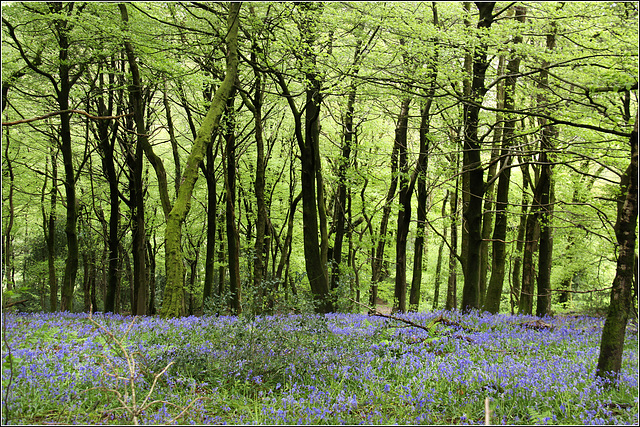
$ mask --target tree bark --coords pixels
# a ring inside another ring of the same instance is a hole
[[[241,305],[242,292],[240,274],[240,256],[239,237],[236,222],[236,152],[235,148],[236,140],[235,136],[234,111],[234,96],[233,91],[227,102],[227,119],[225,125],[227,131],[225,137],[226,146],[223,158],[223,163],[225,163],[225,178],[226,226],[228,257],[229,285],[229,290],[231,294],[230,307],[233,314],[240,314],[242,310]]]
[[[63,159],[63,168],[65,173],[64,184],[66,199],[66,222],[65,231],[67,238],[67,246],[68,250],[61,292],[60,311],[73,311],[73,298],[76,278],[79,262],[79,248],[77,230],[77,207],[75,177],[73,159],[70,118],[71,114],[64,111],[60,116],[60,135],[61,151]],[[58,38],[59,58],[58,74],[59,72],[59,87],[56,98],[61,111],[69,110],[69,98],[72,85],[70,75],[69,59],[68,55],[70,44],[68,37],[69,27],[68,21],[63,18],[55,18],[54,23]],[[64,10],[65,5],[58,3],[50,3],[52,13],[71,13],[74,4],[67,5],[68,9]]]
[[[494,314],[499,312],[505,273],[507,222],[507,210],[509,203],[509,189],[511,178],[512,148],[517,117],[509,116],[505,122],[502,137],[502,146],[500,156],[500,168],[496,198],[496,206],[495,223],[492,246],[493,246],[492,270],[484,306],[484,310]],[[515,100],[517,80],[521,58],[517,55],[508,61],[506,68],[507,74],[504,95],[504,109],[515,109]],[[527,10],[523,7],[516,7],[515,20],[524,24]],[[514,45],[522,42],[522,35],[517,35],[513,40]]]
[[[117,133],[114,127],[110,138],[109,132],[112,125],[106,120],[97,121],[98,147],[101,153],[102,168],[109,185],[109,192],[110,210],[108,223],[109,227],[107,240],[108,252],[108,259],[106,293],[104,304],[104,312],[114,312],[116,291],[118,284],[118,261],[119,239],[118,233],[120,212],[119,205],[120,201],[118,175],[116,171],[114,153]],[[97,111],[100,116],[110,116],[113,112],[113,94],[104,87],[104,81],[102,73],[99,78],[100,94],[97,98]],[[115,83],[115,74],[109,73],[109,82],[112,87]],[[109,93],[107,102],[105,104],[104,95],[105,91]]]
[[[637,267],[635,262],[636,234],[638,211],[638,118],[636,114],[635,126],[630,138],[631,154],[631,161],[621,181],[621,189],[624,196],[619,199],[617,218],[615,229],[618,246],[618,256],[616,272],[611,292],[609,308],[603,329],[596,373],[598,377],[614,380],[614,385],[621,371],[625,335],[634,284],[634,273]]]
[[[48,255],[48,279],[50,295],[50,311],[54,312],[57,310],[58,284],[55,263],[55,239],[56,215],[57,193],[57,181],[58,177],[57,168],[57,158],[55,150],[51,146],[50,154],[52,165],[52,185],[50,197],[50,210],[48,218],[48,225],[46,231],[46,240]]]
[[[460,178],[456,178],[456,185],[455,190],[450,200],[451,236],[451,240],[449,254],[449,270],[447,286],[447,296],[445,308],[447,310],[454,310],[457,305],[457,265],[458,261],[456,257],[458,242],[457,220],[458,218],[458,205]],[[458,159],[456,162],[456,171],[458,171],[459,163]],[[456,158],[459,159],[458,155],[456,153]]]
[[[407,294],[406,271],[406,247],[411,215],[411,197],[412,191],[407,174],[409,173],[408,161],[407,142],[409,106],[412,98],[406,97],[402,101],[395,134],[395,144],[398,148],[398,168],[400,173],[399,186],[399,207],[397,219],[396,244],[396,272],[395,279],[393,312],[406,312],[406,298]]]
[[[304,135],[302,129],[301,116],[294,104],[282,75],[278,75],[280,85],[285,93],[293,113],[296,124],[296,137],[300,149],[301,159],[301,182],[302,188],[304,251],[307,276],[316,305],[316,312],[325,313],[333,311],[333,305],[330,296],[326,262],[328,243],[328,238],[326,232],[326,215],[323,215],[324,206],[319,151],[319,115],[322,98],[320,91],[321,87],[321,80],[316,68],[315,54],[312,50],[315,40],[315,24],[310,14],[319,6],[308,3],[302,3],[297,5],[302,11],[303,17],[299,27],[300,32],[305,34],[304,44],[301,55],[305,62],[307,70],[305,74],[306,81],[305,90],[306,99],[305,104]]]
[[[540,176],[542,187],[540,195],[540,239],[538,268],[536,316],[543,317],[549,313],[551,306],[551,271],[553,242],[552,235],[552,218],[553,206],[551,202],[553,195],[553,187],[552,164],[548,157],[548,152],[554,149],[554,140],[559,134],[552,124],[547,123],[546,119],[541,118],[539,121],[542,128],[541,137],[541,152],[539,160],[541,164]],[[548,61],[542,61],[539,88],[548,90]],[[552,30],[547,36],[547,48],[550,52],[555,48],[557,27],[555,21],[551,21]],[[538,103],[543,109],[547,109],[545,94],[541,93],[538,98]]]
[[[377,244],[373,251],[372,268],[370,306],[375,307],[377,296],[377,288],[378,284],[382,279],[382,274],[385,249],[388,238],[388,221],[391,210],[391,204],[395,195],[398,181],[398,146],[394,144],[390,158],[391,180],[386,196],[379,228],[377,235]]]
[[[504,114],[501,112],[497,112],[493,136],[490,163],[487,174],[488,185],[485,194],[482,222],[482,240],[480,258],[480,284],[479,284],[481,299],[480,304],[484,306],[486,299],[486,295],[488,287],[487,280],[489,272],[494,272],[489,263],[489,246],[493,229],[494,209],[493,209],[496,186],[495,179],[498,168],[497,167],[500,160],[500,147],[502,140]],[[504,79],[497,84],[496,107],[499,109],[504,108]],[[503,77],[505,69],[505,55],[500,55],[498,60],[497,73],[497,77]]]
[[[435,285],[433,301],[432,306],[432,310],[437,310],[438,306],[442,272],[442,262],[444,246],[447,236],[448,229],[446,224],[443,229],[443,239],[439,246],[438,253],[436,268],[434,279]],[[441,216],[444,220],[446,212],[446,208],[449,195],[448,191],[443,199],[443,203],[441,212]]]
[[[214,144],[209,144],[207,148],[206,159],[206,165],[202,164],[207,185],[207,223],[206,232],[207,236],[206,243],[206,249],[205,272],[203,294],[203,306],[212,296],[212,292],[214,283],[215,269],[215,248],[217,224],[217,191],[215,173],[215,159],[217,152],[217,144],[215,155],[213,149]]]
[[[347,104],[343,120],[343,143],[338,166],[338,185],[336,201],[334,207],[333,221],[335,228],[334,245],[332,249],[332,258],[331,266],[332,270],[331,279],[331,289],[336,289],[340,278],[341,265],[342,261],[342,249],[345,230],[346,214],[347,192],[347,172],[350,166],[351,149],[355,139],[354,118],[356,95],[356,82],[354,77],[348,89]],[[359,70],[360,55],[362,46],[362,39],[358,38],[354,52],[353,65],[353,74],[357,77]]]
[[[147,275],[145,258],[146,248],[146,237],[144,213],[144,186],[142,174],[143,170],[143,147],[149,145],[144,115],[145,103],[142,91],[142,83],[134,52],[131,44],[128,40],[124,42],[131,75],[131,81],[129,87],[129,101],[132,109],[135,126],[136,141],[135,148],[130,150],[127,157],[127,161],[130,171],[129,179],[130,195],[129,205],[131,212],[132,246],[133,264],[133,297],[131,311],[133,315],[146,315],[148,306],[148,294]],[[122,20],[125,25],[129,23],[126,5],[118,4]]]
[[[241,3],[231,3],[228,17],[226,42],[227,46],[227,64],[225,77],[222,83],[216,91],[210,107],[198,131],[190,153],[185,164],[180,187],[175,203],[168,213],[165,235],[165,266],[167,277],[163,303],[160,313],[162,317],[176,317],[184,314],[184,268],[181,244],[181,228],[190,209],[190,200],[198,175],[198,166],[205,155],[207,146],[211,143],[212,134],[217,129],[227,101],[231,94],[237,77],[238,56],[237,41],[239,14]]]
[[[423,267],[423,259],[426,233],[425,228],[428,198],[426,184],[426,179],[428,164],[428,157],[430,146],[430,122],[431,118],[430,111],[436,87],[438,51],[437,47],[430,61],[430,72],[429,76],[430,84],[429,88],[425,94],[425,101],[421,111],[421,121],[419,133],[420,150],[415,172],[417,179],[417,214],[416,237],[414,244],[414,257],[409,302],[409,309],[413,311],[417,311],[419,307]],[[433,23],[435,28],[439,28],[439,25],[436,2],[432,2]],[[437,46],[437,39],[433,39],[434,46]]]
[[[461,310],[465,312],[470,310],[479,308],[479,300],[480,251],[482,240],[482,203],[484,191],[483,170],[481,162],[480,141],[478,134],[480,104],[487,90],[484,84],[486,71],[489,65],[486,45],[481,41],[473,55],[473,73],[470,96],[474,104],[465,103],[463,107],[464,114],[463,172],[466,176],[469,187],[469,200],[463,215],[463,225],[468,234],[468,247],[465,261],[463,295],[462,294]],[[493,21],[492,12],[496,2],[488,2],[484,3],[476,2],[479,13],[477,29],[489,29]]]

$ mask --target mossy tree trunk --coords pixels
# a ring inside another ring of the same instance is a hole
[[[227,25],[227,59],[226,74],[222,83],[216,91],[210,107],[200,127],[184,168],[181,183],[176,200],[167,217],[165,236],[165,267],[167,278],[164,294],[164,299],[160,313],[162,317],[176,317],[184,314],[184,268],[181,244],[182,225],[189,211],[192,193],[198,176],[198,168],[205,155],[207,147],[211,142],[212,135],[218,127],[228,99],[234,86],[237,76],[238,58],[237,43],[239,12],[242,3],[230,3]]]

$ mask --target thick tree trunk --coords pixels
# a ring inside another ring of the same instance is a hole
[[[635,261],[636,234],[638,211],[638,124],[636,115],[636,123],[630,138],[631,152],[631,161],[621,181],[621,189],[625,199],[620,198],[615,229],[618,246],[618,256],[616,274],[613,283],[608,314],[603,328],[596,374],[598,377],[616,380],[621,371],[626,327],[631,303],[631,295],[634,284],[634,275],[637,265]]]
[[[468,234],[468,245],[464,269],[464,283],[461,307],[462,312],[479,308],[480,296],[479,292],[480,258],[480,251],[482,240],[482,203],[484,191],[483,170],[481,161],[480,142],[478,134],[480,104],[486,92],[484,83],[486,70],[489,65],[487,57],[486,45],[481,42],[474,53],[473,62],[473,76],[471,84],[471,98],[474,104],[464,103],[464,119],[463,172],[466,176],[469,187],[469,200],[463,215],[463,225]],[[492,12],[496,2],[479,3],[475,3],[479,11],[478,29],[487,29],[491,26],[493,18]]]

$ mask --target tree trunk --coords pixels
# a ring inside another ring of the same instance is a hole
[[[486,300],[487,286],[487,274],[494,271],[489,264],[489,245],[493,228],[494,209],[493,208],[495,192],[495,180],[498,164],[500,160],[500,147],[504,125],[502,112],[496,112],[496,123],[494,129],[490,162],[489,168],[487,174],[487,179],[488,183],[485,195],[482,223],[482,239],[480,259],[480,293],[481,299],[480,304],[484,305]],[[496,109],[504,108],[504,79],[497,84],[497,90]],[[505,56],[500,54],[497,69],[497,77],[503,77],[505,68]]]
[[[66,222],[65,231],[67,238],[67,246],[68,250],[63,280],[61,288],[61,294],[60,311],[73,311],[73,299],[75,284],[79,261],[79,250],[77,230],[77,207],[75,177],[73,158],[70,120],[72,115],[68,112],[64,112],[60,116],[60,141],[65,175],[64,184],[66,199]],[[67,35],[67,21],[63,19],[55,19],[55,25],[57,30],[59,46],[59,81],[60,87],[57,97],[59,109],[65,111],[69,110],[69,97],[71,88],[68,55],[69,43]],[[61,12],[63,6],[54,3],[51,7],[57,12]]]
[[[407,294],[406,271],[406,247],[411,215],[411,201],[412,189],[409,182],[408,175],[409,171],[407,145],[408,122],[409,106],[412,98],[406,97],[402,101],[395,134],[395,144],[398,148],[398,168],[401,176],[399,184],[399,207],[397,219],[396,244],[396,274],[395,279],[393,312],[406,312],[406,298]]]
[[[500,156],[500,168],[496,198],[496,216],[493,238],[492,270],[484,306],[484,310],[494,314],[499,312],[505,273],[507,222],[508,224],[507,211],[509,203],[509,188],[511,179],[512,149],[516,123],[516,117],[511,116],[505,122],[502,137],[502,146]],[[510,59],[506,67],[507,73],[504,94],[504,109],[515,109],[515,102],[517,82],[517,76],[521,58],[517,55]],[[515,21],[525,24],[526,8],[518,6],[516,10]],[[522,35],[517,35],[513,40],[514,45],[522,42]]]
[[[8,129],[4,130],[6,137],[6,142],[4,159],[7,165],[3,172],[8,171],[9,181],[9,192],[8,197],[9,213],[9,217],[3,232],[3,249],[2,253],[3,271],[4,274],[3,281],[6,285],[7,291],[11,291],[14,287],[13,266],[13,247],[11,234],[14,222],[15,214],[14,197],[13,199],[15,185],[14,183],[15,177],[9,152],[10,139]],[[49,217],[55,219],[55,199],[56,191],[52,191],[53,203],[51,207],[52,209]],[[51,289],[51,274],[49,278],[50,289],[56,291],[54,295],[52,307],[51,311],[55,311],[55,304],[57,293],[57,282],[55,287]],[[49,249],[48,254],[49,263],[51,266],[53,255],[51,249]],[[52,185],[55,190],[57,175],[52,178]],[[50,247],[45,226],[45,238],[47,242],[47,247]],[[3,101],[2,109],[4,110],[7,101]],[[55,165],[55,159],[52,154],[52,160]],[[53,277],[55,283],[55,268]],[[43,219],[46,223],[44,216]]]
[[[48,278],[50,297],[50,311],[54,313],[57,309],[57,302],[58,286],[55,263],[55,238],[57,191],[57,181],[58,177],[57,168],[57,157],[54,149],[50,146],[50,156],[52,164],[52,185],[50,197],[50,210],[47,222],[48,224],[46,228],[45,239],[47,247],[48,273]]]
[[[463,172],[466,176],[469,184],[469,200],[463,215],[463,225],[468,234],[468,245],[465,263],[463,292],[461,306],[462,311],[479,308],[479,300],[480,251],[482,240],[482,203],[484,191],[483,170],[481,161],[480,142],[478,134],[480,104],[487,90],[484,84],[486,71],[489,64],[486,45],[481,42],[474,53],[473,62],[473,74],[470,96],[474,103],[470,104],[465,103],[463,107],[464,117]],[[475,3],[479,11],[478,29],[489,29],[493,21],[492,12],[496,2],[479,3]]]
[[[540,179],[543,186],[540,193],[540,225],[541,229],[540,234],[539,257],[538,267],[536,316],[543,317],[549,313],[551,306],[551,270],[553,242],[552,237],[552,226],[551,226],[553,207],[551,200],[553,196],[553,188],[552,165],[548,158],[548,152],[554,149],[554,144],[553,140],[557,138],[558,132],[552,124],[548,124],[546,119],[538,119],[542,128],[541,137],[541,152],[539,160],[541,164]],[[539,88],[548,90],[548,61],[542,61]],[[555,21],[551,21],[552,31],[547,36],[547,50],[551,51],[555,49],[557,28]],[[546,112],[547,108],[545,94],[541,93],[538,97],[538,104]]]
[[[118,284],[118,261],[119,239],[118,233],[120,212],[119,205],[120,201],[118,176],[115,166],[114,151],[117,132],[114,126],[110,139],[109,131],[111,126],[110,121],[101,120],[97,122],[98,144],[101,154],[102,167],[109,185],[109,199],[110,203],[109,226],[107,242],[108,248],[108,261],[106,287],[106,294],[104,302],[104,312],[114,312],[116,291]],[[100,116],[112,115],[113,95],[110,91],[108,101],[104,102],[104,94],[106,90],[102,73],[99,78],[100,88],[100,94],[97,98],[97,111]],[[115,82],[115,74],[109,73],[109,82],[112,87]]]
[[[534,284],[535,278],[535,267],[534,256],[538,243],[540,231],[539,216],[539,203],[536,202],[540,199],[540,192],[543,187],[539,181],[535,189],[531,208],[527,216],[525,230],[525,239],[523,251],[522,272],[522,283],[520,291],[519,310],[519,314],[532,314],[533,310]]]
[[[149,266],[148,272],[149,294],[149,298],[148,315],[156,315],[157,313],[155,302],[156,292],[156,281],[155,277],[156,273],[156,269],[155,252],[152,246],[149,238],[146,239],[147,259]],[[155,232],[154,235],[154,247],[158,247],[155,243]]]
[[[215,159],[217,152],[217,144],[215,155],[213,149],[214,144],[208,144],[206,156],[206,165],[202,164],[207,185],[207,217],[205,273],[203,295],[203,306],[212,295],[215,272],[215,248],[217,224],[217,192],[215,174]]]
[[[634,284],[634,272],[638,270],[635,261],[636,235],[638,208],[638,119],[637,114],[635,125],[630,137],[631,155],[631,161],[621,180],[621,189],[624,196],[619,198],[617,218],[615,229],[618,246],[618,256],[616,274],[612,287],[609,308],[603,329],[596,375],[602,378],[617,380],[621,370],[625,335],[631,301],[631,295]]]
[[[439,246],[438,253],[435,275],[434,277],[435,287],[432,308],[432,310],[437,310],[438,306],[439,297],[442,274],[442,262],[444,246],[445,242],[447,238],[447,233],[448,229],[446,225],[443,229],[443,239]],[[441,212],[441,216],[444,220],[445,217],[447,202],[449,195],[448,191],[443,199],[443,203]]]
[[[458,261],[456,257],[458,238],[457,224],[458,212],[458,205],[460,178],[456,178],[456,184],[455,191],[450,200],[451,235],[451,239],[449,255],[449,269],[447,289],[447,298],[445,308],[447,310],[454,310],[457,305],[457,265]],[[456,171],[458,170],[459,160],[456,163]]]
[[[322,98],[320,76],[316,69],[316,57],[312,49],[315,42],[315,23],[311,15],[319,6],[309,3],[302,3],[297,5],[302,9],[303,16],[299,30],[305,36],[301,55],[305,60],[306,95],[304,137],[302,133],[300,112],[294,111],[296,117],[296,133],[301,155],[301,175],[304,234],[304,249],[306,270],[312,293],[316,303],[316,312],[325,313],[333,311],[333,304],[330,297],[326,261],[327,261],[328,239],[326,227],[326,217],[322,185],[322,178],[319,151],[319,115]],[[294,101],[288,96],[290,105]]]
[[[417,164],[415,172],[417,179],[417,215],[416,238],[414,245],[414,257],[409,306],[411,311],[417,311],[419,306],[421,288],[423,265],[423,260],[425,241],[425,229],[428,198],[426,184],[426,178],[428,163],[428,157],[430,146],[430,122],[431,118],[430,113],[432,103],[436,88],[438,51],[436,50],[431,59],[430,74],[429,76],[430,84],[429,88],[425,94],[425,102],[421,110],[421,121],[419,133],[420,150]],[[437,3],[432,2],[433,23],[437,29],[439,25],[437,10]],[[437,40],[433,39],[434,45],[436,45]]]
[[[225,137],[226,146],[223,158],[223,163],[226,163],[225,172],[226,227],[228,255],[229,289],[231,295],[230,308],[234,314],[241,314],[241,293],[239,237],[236,222],[236,162],[234,112],[234,103],[233,94],[234,90],[228,99],[227,104],[227,118],[226,127],[227,131]]]
[[[370,305],[375,308],[377,296],[377,288],[378,284],[382,279],[382,273],[385,249],[388,237],[388,221],[391,210],[391,204],[395,195],[398,179],[398,145],[394,144],[391,155],[391,181],[387,193],[380,223],[379,231],[377,234],[377,243],[376,248],[372,249],[373,255],[371,271],[372,269],[371,285],[372,283]]]
[[[181,228],[189,211],[191,197],[198,175],[198,166],[204,157],[214,132],[218,127],[220,119],[224,111],[227,100],[230,96],[237,77],[238,54],[237,49],[237,35],[238,31],[240,3],[231,3],[227,24],[227,67],[224,80],[216,91],[210,107],[200,127],[185,165],[178,195],[174,204],[168,214],[165,235],[165,265],[167,280],[161,312],[162,317],[176,317],[182,315],[184,311],[184,269],[181,242]]]

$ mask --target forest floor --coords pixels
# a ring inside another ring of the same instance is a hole
[[[376,308],[380,313],[389,315],[392,311],[392,306],[390,305],[384,300],[380,298],[376,298]]]
[[[77,313],[5,313],[3,319],[2,383],[2,424],[307,424],[482,424],[488,415],[492,424],[638,424],[638,324],[627,328],[622,372],[616,388],[594,377],[604,318],[585,316],[536,317],[515,315],[439,311],[388,315],[391,308],[384,300],[375,305],[384,315],[330,313],[263,316],[194,316],[177,319]]]

